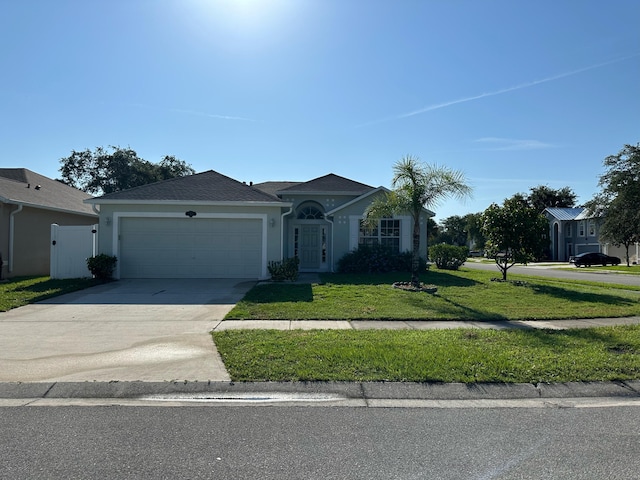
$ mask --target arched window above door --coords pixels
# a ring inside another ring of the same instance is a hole
[[[306,203],[299,206],[297,210],[297,214],[296,218],[300,220],[319,220],[324,218],[324,214],[317,205],[308,203]]]

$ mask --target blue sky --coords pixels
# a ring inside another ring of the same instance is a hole
[[[163,155],[174,155],[192,165],[198,172],[212,169],[241,181],[293,180],[304,181],[332,172],[374,186],[390,186],[393,163],[409,153],[426,162],[462,170],[475,191],[472,200],[449,200],[436,207],[437,219],[484,210],[488,205],[535,186],[571,187],[584,203],[596,192],[603,158],[640,139],[640,3],[636,0],[515,1],[511,0],[108,0],[0,0],[0,166],[23,167],[57,179],[60,159],[75,150],[113,145],[133,148],[143,158],[157,163]]]

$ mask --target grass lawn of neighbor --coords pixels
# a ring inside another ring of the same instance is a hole
[[[5,311],[25,305],[43,300],[63,294],[68,293],[90,287],[99,284],[96,280],[87,278],[73,279],[52,279],[48,276],[44,277],[18,277],[7,280],[0,283],[0,312]]]

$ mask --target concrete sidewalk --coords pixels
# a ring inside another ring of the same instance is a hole
[[[542,329],[561,330],[573,328],[587,328],[618,325],[633,325],[640,324],[640,316],[633,317],[580,319],[552,320],[484,321],[461,321],[395,320],[391,321],[361,320],[348,321],[344,320],[223,320],[216,325],[215,331],[242,329],[306,330],[315,329],[374,330],[390,329],[397,330],[428,330],[466,328],[489,329]]]

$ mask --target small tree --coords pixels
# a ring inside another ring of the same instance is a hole
[[[504,201],[503,206],[499,206],[494,203],[487,208],[483,215],[483,229],[486,239],[486,250],[489,256],[493,257],[502,275],[503,280],[507,280],[507,271],[516,263],[527,263],[536,259],[541,255],[547,245],[548,222],[544,216],[534,208],[529,206],[526,200],[520,195],[516,195]]]
[[[626,250],[626,264],[630,267],[629,247],[632,243],[640,241],[640,211],[638,207],[640,203],[640,144],[634,145],[627,145],[616,155],[605,157],[604,164],[606,171],[600,178],[599,184],[602,189],[586,206],[591,215],[603,218],[600,230],[601,238],[608,241],[617,246],[624,245]]]
[[[463,173],[443,167],[422,164],[417,157],[407,155],[395,164],[393,168],[392,190],[384,197],[373,201],[365,212],[365,222],[371,226],[377,225],[379,219],[402,213],[409,213],[413,219],[411,284],[419,288],[420,250],[420,218],[425,208],[432,208],[445,198],[452,196],[460,198],[470,195],[472,189],[467,184]]]

